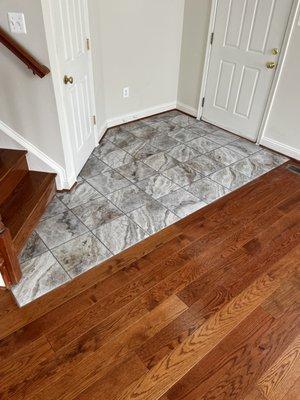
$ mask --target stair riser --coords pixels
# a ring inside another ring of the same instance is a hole
[[[28,166],[26,158],[24,154],[18,161],[13,168],[11,168],[7,174],[1,179],[0,184],[0,205],[2,205],[9,197],[16,187],[26,174],[28,170]]]

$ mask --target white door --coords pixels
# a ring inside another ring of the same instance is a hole
[[[63,93],[63,105],[67,123],[67,128],[71,142],[76,175],[80,172],[83,166],[94,149],[96,141],[95,134],[95,104],[93,86],[92,61],[90,47],[90,42],[89,21],[87,0],[51,0],[52,19],[55,33],[55,44],[57,53],[61,83],[61,89]]]
[[[273,79],[290,13],[293,0],[218,0],[215,20],[214,33],[205,94],[205,100],[202,118],[207,121],[251,140],[256,141]]]

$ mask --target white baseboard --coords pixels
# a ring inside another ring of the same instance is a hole
[[[11,128],[2,121],[0,121],[0,129],[13,140],[19,144],[23,148],[28,151],[27,158],[28,164],[30,170],[34,170],[46,172],[53,172],[57,174],[56,181],[56,185],[58,190],[68,188],[70,183],[66,176],[65,169],[32,144]]]
[[[297,160],[300,160],[300,150],[284,144],[273,139],[262,137],[259,143],[259,144],[278,152],[289,157],[293,158]]]
[[[107,128],[107,122],[106,122],[100,127],[98,135],[98,141],[97,146],[99,142],[106,132]]]
[[[175,109],[177,105],[176,101],[172,102],[153,107],[138,111],[118,117],[107,120],[106,125],[107,128],[109,128],[120,125],[125,123],[130,122],[157,114]]]
[[[176,108],[180,111],[184,112],[192,116],[197,117],[198,112],[197,109],[196,109],[185,104],[181,102],[177,102],[177,104]]]

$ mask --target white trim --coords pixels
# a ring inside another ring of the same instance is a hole
[[[274,103],[275,97],[277,93],[280,79],[282,75],[284,64],[286,59],[289,46],[291,39],[294,26],[297,24],[297,17],[300,6],[300,0],[294,0],[292,7],[291,12],[283,42],[281,54],[270,91],[268,99],[262,121],[259,131],[257,139],[257,143],[262,144],[262,140],[266,132],[267,125],[270,117],[272,107]]]
[[[125,123],[134,121],[143,118],[174,109],[176,109],[177,103],[176,101],[168,103],[167,103],[156,106],[139,111],[138,111],[118,117],[110,119],[106,121],[106,127],[108,128],[117,126]]]
[[[178,101],[177,104],[177,108],[178,110],[188,114],[194,117],[197,117],[197,113],[198,113],[197,109],[194,108],[187,105],[183,103]]]
[[[29,152],[28,156],[28,160],[31,168],[32,168],[34,161],[31,157],[32,155],[38,158],[45,166],[44,168],[39,164],[38,170],[44,169],[42,170],[49,172],[54,172],[57,174],[56,183],[58,190],[67,188],[71,187],[66,176],[66,172],[64,168],[40,150],[35,146],[25,139],[18,133],[11,128],[2,121],[0,121],[0,129],[7,135],[15,141],[21,146]]]
[[[207,81],[211,54],[211,34],[213,33],[215,24],[216,14],[217,10],[218,0],[212,0],[211,8],[210,19],[207,37],[207,42],[206,46],[205,59],[202,77],[202,81],[200,91],[199,104],[198,108],[197,119],[201,119],[203,113],[202,100],[205,95]]]
[[[99,142],[106,132],[107,128],[107,123],[105,122],[100,128],[98,136],[97,144],[98,146]]]
[[[262,137],[264,138],[261,138],[260,145],[262,145],[280,153],[300,161],[300,150],[287,145],[277,141],[266,137]]]

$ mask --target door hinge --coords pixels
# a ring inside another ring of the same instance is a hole
[[[86,42],[87,50],[90,50],[90,39],[88,38],[87,37]]]
[[[205,97],[203,97],[202,100],[202,107],[204,107],[205,103]]]
[[[96,125],[96,117],[94,114],[92,118],[93,120],[93,124]]]
[[[210,39],[210,43],[212,46],[214,39],[214,32],[212,32],[211,35]]]

